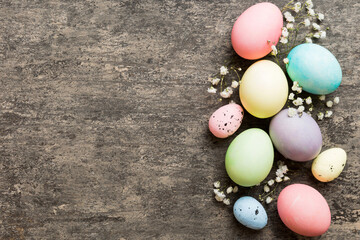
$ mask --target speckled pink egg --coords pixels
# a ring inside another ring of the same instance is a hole
[[[213,134],[214,135],[219,138],[226,138],[230,136],[237,131],[237,130],[240,126],[243,118],[244,113],[243,108],[239,105],[234,103],[230,103],[217,109],[211,116],[209,120],[209,128],[210,130]]]
[[[278,212],[281,219],[286,226],[293,231],[304,236],[312,237],[321,235],[327,231],[331,223],[331,212],[326,200],[316,189],[304,184],[292,184],[283,189],[278,197],[277,206]]]
[[[236,21],[232,29],[231,38],[232,46],[238,55],[246,59],[259,59],[267,55],[272,51],[271,46],[277,44],[281,35],[283,24],[283,17],[279,8],[273,4],[268,2],[264,2],[252,6],[242,13]]]

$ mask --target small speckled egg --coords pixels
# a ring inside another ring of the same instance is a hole
[[[283,25],[283,17],[279,8],[275,5],[268,2],[264,2],[252,6],[242,13],[236,21],[232,29],[231,38],[232,46],[238,55],[246,59],[259,59],[271,52],[271,45],[276,45],[280,38]]]
[[[242,78],[239,91],[241,103],[248,112],[252,115],[259,118],[265,118],[272,117],[281,110],[287,101],[288,93],[288,83],[285,75],[281,68],[274,62],[267,60],[260,60],[251,65],[245,72]]]
[[[280,192],[277,203],[277,207],[280,218],[287,227],[298,234],[305,236],[312,237],[321,235],[326,232],[330,225],[331,221],[331,216],[330,209],[325,199],[316,189],[304,184],[293,184],[286,187]]]
[[[297,81],[302,87],[304,91],[311,93],[320,95],[324,94],[328,94],[336,90],[340,85],[342,78],[342,71],[339,63],[333,54],[328,50],[320,45],[308,43],[299,45],[291,50],[288,56],[289,62],[286,67],[289,75],[292,81]]]
[[[234,215],[238,222],[249,228],[256,230],[259,230],[265,227],[268,219],[267,214],[264,208],[261,203],[256,200],[255,198],[247,196],[245,196],[240,198],[234,203],[233,210]]]
[[[251,128],[244,131],[235,138],[228,147],[225,158],[225,168],[230,178],[238,185],[246,187],[250,187],[260,183],[262,181],[267,177],[272,167],[274,158],[274,149],[269,135],[264,131],[258,128]]]
[[[329,182],[333,180],[339,176],[343,170],[346,163],[347,158],[347,154],[346,153],[343,149],[339,148],[331,148],[319,154],[312,164],[312,172],[315,178],[322,182]]]
[[[209,129],[213,134],[214,135],[219,138],[226,138],[230,136],[237,131],[237,130],[240,126],[243,118],[244,112],[241,106],[237,104],[233,103],[230,103],[217,109],[211,116],[209,120]]]
[[[292,117],[288,117],[288,109],[284,109],[275,116],[270,122],[269,131],[271,139],[276,149],[285,157],[292,160],[302,162],[312,160],[320,153],[322,146],[322,137],[320,129],[317,123],[312,117],[305,113],[300,116],[297,114]]]

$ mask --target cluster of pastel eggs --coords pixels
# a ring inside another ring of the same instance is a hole
[[[316,121],[310,116],[305,113],[299,113],[294,116],[289,116],[287,109],[283,109],[287,101],[289,87],[286,76],[279,66],[270,60],[260,60],[251,65],[242,76],[239,92],[242,107],[234,102],[221,107],[212,114],[209,120],[209,129],[217,138],[225,138],[230,136],[238,130],[244,117],[243,105],[247,112],[258,118],[272,118],[269,128],[269,134],[263,130],[256,128],[247,129],[237,136],[228,147],[225,158],[225,168],[232,181],[241,186],[248,187],[257,185],[267,177],[273,165],[274,159],[274,147],[287,159],[299,162],[314,160],[312,166],[312,172],[315,178],[322,182],[332,181],[340,175],[346,163],[346,152],[340,148],[334,148],[321,152],[322,146],[322,137],[320,129]],[[234,50],[243,58],[253,60],[262,58],[271,52],[271,46],[276,45],[280,37],[283,24],[282,13],[278,7],[270,3],[261,3],[248,8],[235,22],[232,32],[231,39]],[[278,196],[277,207],[280,218],[287,227],[298,234],[306,236],[318,236],[326,232],[330,225],[331,219],[330,209],[325,198],[315,189],[305,184],[293,184],[284,188]],[[341,83],[342,75],[340,65],[332,53],[325,48],[316,44],[306,43],[299,45],[291,50],[287,57],[289,61],[286,66],[287,73],[292,81],[297,82],[302,86],[304,91],[318,95],[328,94],[336,90]],[[238,199],[234,204],[233,211],[236,219],[247,227],[258,230],[263,228],[267,223],[267,215],[265,209],[256,199],[249,196],[245,196]]]

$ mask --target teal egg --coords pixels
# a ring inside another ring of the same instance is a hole
[[[340,85],[342,78],[342,71],[339,63],[333,54],[328,50],[320,45],[308,43],[304,43],[292,49],[288,55],[289,62],[286,67],[288,75],[289,75],[292,81],[298,81],[303,90],[313,94],[322,95],[328,94],[336,90]]]

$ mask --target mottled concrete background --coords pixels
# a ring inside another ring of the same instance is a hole
[[[207,128],[208,118],[215,109],[222,105],[215,96],[206,93],[208,77],[216,72],[223,63],[234,55],[230,42],[230,33],[233,23],[242,12],[257,1],[117,1],[113,0],[71,1],[4,1],[0,2],[0,190],[0,239],[281,239],[303,239],[284,227],[276,211],[276,202],[266,207],[270,219],[267,227],[261,231],[252,231],[238,224],[232,214],[232,209],[213,200],[212,184],[216,179],[230,183],[224,168],[224,154],[233,137],[221,141],[211,136]],[[335,109],[333,118],[320,123],[325,149],[334,146],[343,147],[348,153],[348,162],[342,175],[331,183],[319,183],[311,176],[310,164],[287,164],[294,169],[298,169],[290,182],[280,185],[276,193],[289,183],[301,182],[316,187],[328,201],[332,212],[332,225],[322,239],[360,239],[359,164],[359,112],[360,5],[358,0],[314,0],[317,9],[325,14],[325,23],[330,26],[327,39],[320,41],[338,58],[343,70],[343,83],[333,96],[340,96],[341,102]],[[254,126],[267,129],[268,120],[257,120],[246,113],[244,122],[239,132]],[[242,189],[231,200],[246,194],[255,197],[261,192],[260,188]],[[273,1],[281,7],[286,1]],[[237,59],[244,66],[249,63]]]

